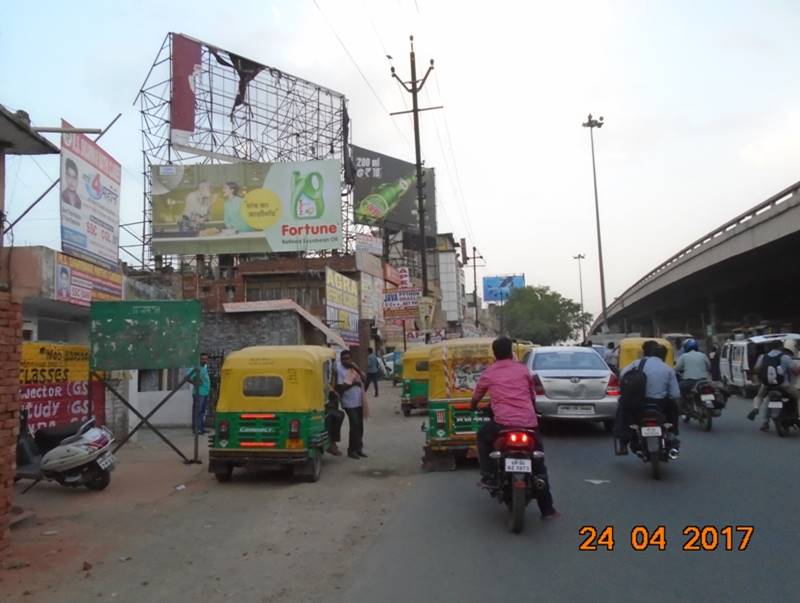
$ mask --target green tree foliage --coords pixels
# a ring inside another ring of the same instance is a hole
[[[506,332],[513,338],[529,340],[540,345],[549,345],[581,336],[581,324],[590,325],[592,317],[589,313],[581,313],[580,305],[545,286],[529,287],[514,289],[503,309]]]

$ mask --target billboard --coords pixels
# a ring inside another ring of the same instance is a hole
[[[353,345],[359,345],[359,331],[358,327],[360,298],[359,293],[359,287],[357,282],[331,269],[326,267],[326,311],[327,325],[338,332],[346,343]]]
[[[415,164],[404,161],[356,146],[351,147],[355,171],[354,198],[354,219],[355,223],[375,225],[395,230],[419,232]],[[426,234],[434,236],[437,231],[435,195],[435,178],[433,169],[427,168],[423,177],[426,215],[425,224]]]
[[[414,288],[392,289],[387,288],[384,292],[384,318],[387,320],[417,320],[419,312],[419,301],[422,291],[420,288]]]
[[[195,111],[197,94],[201,88],[199,80],[202,74],[202,45],[196,41],[181,35],[172,35],[172,67],[170,117],[170,137],[173,144],[188,145],[195,128]]]
[[[487,302],[498,302],[507,301],[511,294],[512,289],[525,287],[525,276],[523,275],[492,276],[488,277],[483,277],[483,299]]]
[[[88,262],[62,254],[56,252],[55,271],[55,293],[54,298],[58,301],[64,302],[80,306],[89,307],[92,301],[117,301],[123,299],[123,275],[118,272],[114,272]]]
[[[154,254],[212,254],[290,252],[337,249],[342,245],[340,162],[336,160],[315,161],[268,163],[239,163],[219,165],[169,165],[153,166],[151,171],[153,228],[152,245]]]
[[[356,250],[360,252],[365,252],[379,257],[383,257],[383,239],[369,235],[360,233],[356,233]]]
[[[116,268],[119,263],[119,205],[121,178],[121,165],[85,135],[77,133],[63,133],[61,139],[60,188],[60,207],[62,250],[66,253],[111,268]],[[62,119],[62,128],[72,128],[70,124]]]
[[[84,421],[93,416],[97,418],[99,424],[103,424],[105,412],[104,384],[98,381],[91,382],[93,406],[89,405],[89,347],[85,345],[75,345],[34,342],[22,342],[19,369],[19,389],[18,393],[21,409],[28,412],[29,427],[36,432],[39,428]]]

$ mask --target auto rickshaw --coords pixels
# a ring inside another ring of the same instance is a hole
[[[403,387],[401,398],[401,408],[404,416],[408,417],[413,409],[426,409],[428,405],[429,375],[429,360],[431,346],[425,345],[410,348],[403,354],[402,363]]]
[[[645,341],[653,340],[666,347],[667,351],[667,356],[665,362],[670,366],[675,366],[674,350],[672,345],[669,340],[662,338],[632,337],[622,339],[619,343],[619,351],[618,370],[620,371],[633,362],[642,357],[643,354],[642,345]]]
[[[484,397],[476,411],[472,412],[470,403],[473,391],[483,370],[495,361],[491,338],[474,338],[446,340],[430,346],[428,420],[423,426],[426,436],[423,460],[423,470],[430,471],[441,469],[455,470],[458,459],[477,457],[476,434],[481,424],[490,420],[488,397]],[[518,361],[529,347],[518,343],[513,346],[515,357]]]
[[[321,457],[329,442],[325,424],[325,404],[335,385],[335,354],[333,350],[317,346],[258,346],[246,348],[227,355],[222,368],[220,393],[215,416],[215,432],[210,436],[209,469],[220,483],[230,481],[234,467],[259,465],[271,468],[284,468],[289,473],[305,481],[316,482],[321,475]]]

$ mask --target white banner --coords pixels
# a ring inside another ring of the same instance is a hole
[[[84,134],[64,133],[61,139],[61,156],[60,205],[62,250],[66,253],[114,269],[119,266],[119,203],[121,179],[121,165]],[[62,128],[72,128],[69,123],[62,119]]]

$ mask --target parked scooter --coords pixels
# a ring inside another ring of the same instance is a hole
[[[800,430],[800,421],[796,407],[792,402],[784,393],[777,389],[773,389],[768,392],[767,401],[770,419],[774,422],[777,432],[780,437],[786,437],[792,428]]]
[[[724,393],[707,380],[700,380],[693,383],[690,389],[683,392],[679,404],[679,413],[684,416],[684,421],[687,422],[691,419],[696,419],[705,432],[711,431],[713,417],[719,417],[726,404],[726,398]]]
[[[29,429],[27,411],[21,411],[20,416],[20,426],[17,444],[17,466],[15,480],[30,479],[35,481],[22,493],[27,491],[42,479],[55,481],[64,486],[75,487],[82,485],[91,490],[101,491],[110,484],[110,474],[115,465],[115,460],[111,452],[111,446],[114,442],[113,435],[106,427],[97,427],[94,417],[82,424],[76,423],[54,427],[39,428],[34,436]]]

